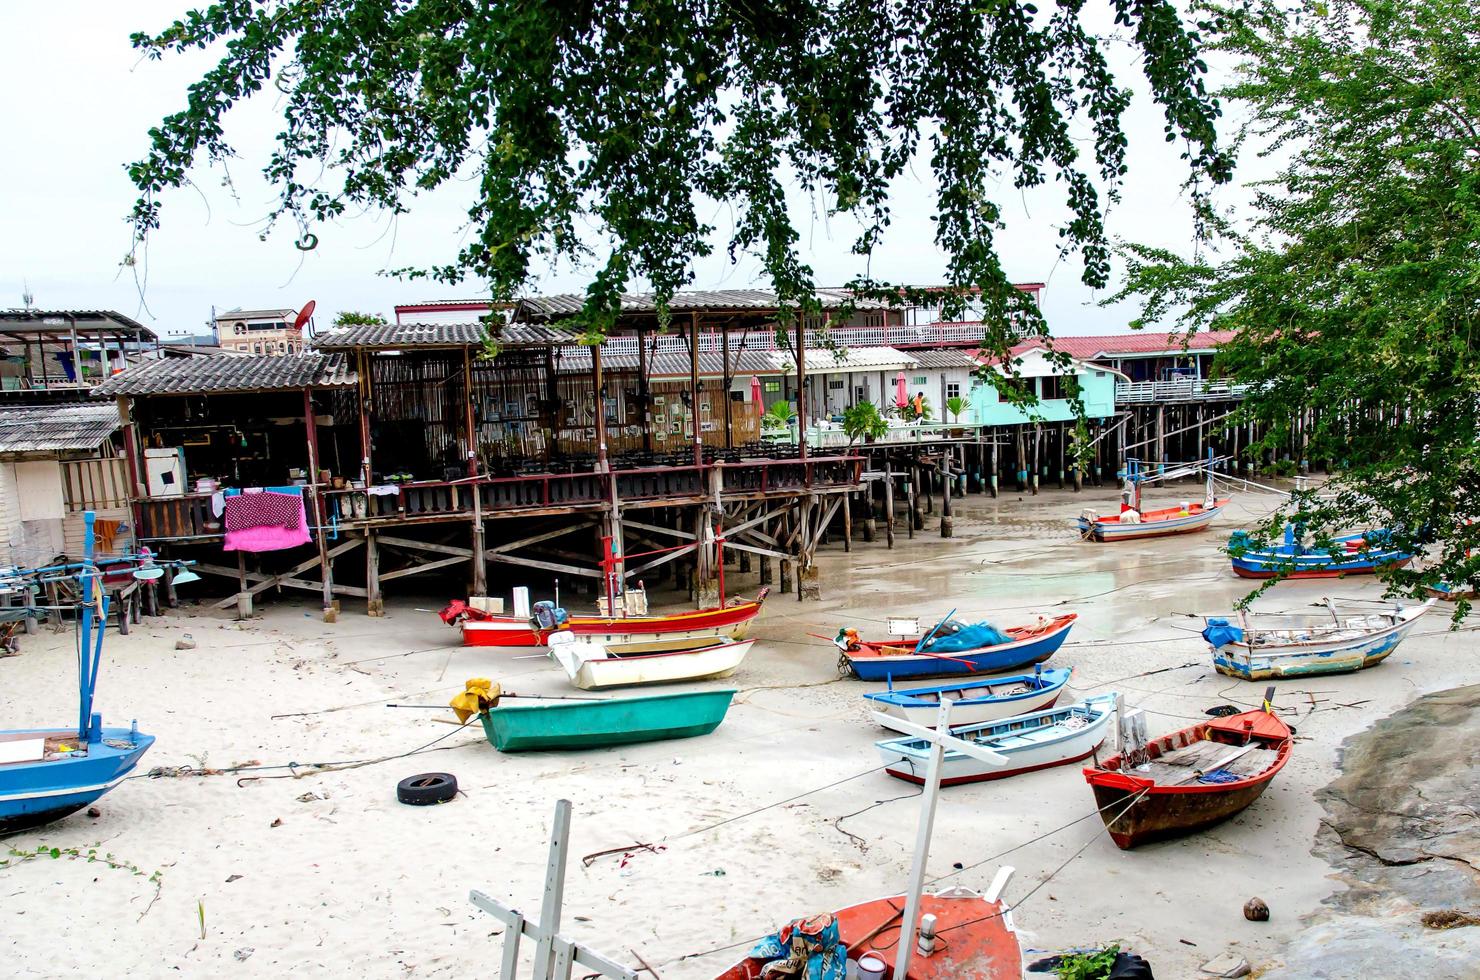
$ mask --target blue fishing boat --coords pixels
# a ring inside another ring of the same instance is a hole
[[[129,728],[104,728],[101,715],[92,711],[98,677],[109,599],[102,588],[101,575],[94,561],[94,513],[85,512],[84,563],[38,570],[52,575],[74,578],[80,585],[83,599],[77,606],[79,693],[78,727],[0,731],[0,834],[12,833],[60,819],[96,801],[128,776],[155,739],[138,731],[136,722]]]
[[[1053,707],[1072,675],[1072,668],[1043,669],[1039,666],[1034,673],[960,681],[931,687],[900,689],[864,694],[877,719],[885,727],[905,732],[896,722],[911,722],[928,727],[934,727],[942,698],[951,701],[952,727],[988,722]]]
[[[852,629],[842,629],[834,641],[841,651],[840,669],[860,679],[874,681],[997,673],[1019,670],[1048,660],[1064,642],[1078,615],[1070,613],[999,631],[987,623],[968,624],[947,617],[921,639],[899,638],[879,641],[863,641]]]
[[[1355,533],[1334,538],[1334,549],[1307,548],[1299,541],[1294,526],[1286,526],[1284,543],[1265,550],[1252,550],[1230,555],[1234,572],[1241,577],[1257,579],[1272,578],[1283,573],[1288,578],[1329,578],[1376,573],[1379,569],[1402,567],[1413,559],[1414,554],[1391,546],[1390,532],[1384,529]],[[1229,551],[1246,546],[1250,539],[1246,532],[1233,533],[1229,543]]]

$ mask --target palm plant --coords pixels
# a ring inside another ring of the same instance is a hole
[[[868,401],[864,401],[844,410],[842,421],[843,430],[849,437],[851,446],[861,438],[868,440],[876,439],[887,432],[888,424],[874,404]]]

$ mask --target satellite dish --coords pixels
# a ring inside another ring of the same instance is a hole
[[[316,302],[310,299],[302,308],[299,312],[293,324],[295,329],[301,331],[311,318],[316,306]]]

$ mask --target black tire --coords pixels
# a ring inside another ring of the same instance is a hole
[[[421,806],[438,804],[450,801],[456,796],[458,789],[456,777],[447,773],[424,773],[402,779],[397,785],[397,798],[402,804]]]

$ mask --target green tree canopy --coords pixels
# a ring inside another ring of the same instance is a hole
[[[333,321],[333,327],[386,325],[388,322],[385,317],[379,314],[361,312],[350,310],[338,312]]]
[[[470,188],[468,241],[441,266],[400,271],[453,283],[470,276],[487,282],[496,300],[516,296],[541,261],[576,260],[593,269],[582,318],[595,330],[609,325],[628,281],[646,279],[663,302],[690,279],[693,259],[709,253],[717,201],[736,215],[728,253],[757,256],[781,299],[813,311],[813,278],[786,204],[791,187],[860,222],[859,269],[890,223],[889,184],[923,158],[936,183],[936,241],[947,256],[947,283],[978,294],[993,328],[987,347],[1004,351],[1012,329],[1044,333],[1038,310],[1012,287],[996,248],[1003,212],[992,196],[1056,182],[1071,215],[1061,230],[1063,249],[1083,258],[1085,283],[1105,284],[1111,258],[1101,213],[1127,168],[1121,117],[1131,98],[1106,61],[1107,44],[1128,43],[1141,64],[1150,95],[1164,109],[1167,141],[1182,141],[1191,179],[1226,180],[1229,165],[1214,141],[1217,105],[1205,90],[1198,32],[1168,0],[1104,0],[1088,13],[1082,0],[1065,0],[1043,11],[1025,0],[973,3],[906,0],[223,0],[189,12],[164,30],[132,37],[149,58],[198,49],[220,52],[220,60],[189,88],[184,108],[151,130],[149,152],[129,168],[140,195],[132,215],[137,243],[158,226],[165,191],[185,184],[192,164],[234,157],[223,123],[231,107],[271,86],[285,122],[263,170],[280,195],[272,218],[296,221],[304,249],[315,245],[315,225],[360,210],[403,213],[416,195],[459,180]],[[853,284],[866,295],[924,301],[863,272]],[[1092,13],[1114,19],[1115,38],[1096,35],[1086,23]],[[960,312],[966,298],[952,295],[947,309]]]
[[[1439,581],[1480,584],[1480,525],[1467,523],[1480,515],[1480,138],[1480,15],[1468,0],[1311,0],[1293,7],[1265,2],[1243,10],[1222,9],[1225,30],[1216,46],[1240,57],[1240,74],[1226,94],[1251,110],[1249,135],[1278,166],[1277,176],[1258,184],[1251,222],[1222,222],[1220,250],[1192,258],[1131,246],[1129,283],[1117,298],[1140,296],[1146,323],[1178,318],[1185,329],[1237,329],[1237,338],[1217,355],[1216,369],[1253,387],[1238,421],[1258,421],[1266,433],[1264,448],[1288,444],[1297,420],[1306,418],[1304,457],[1331,461],[1340,472],[1318,492],[1300,493],[1261,530],[1266,538],[1291,519],[1324,538],[1347,527],[1390,526],[1399,545],[1418,549],[1433,534],[1443,540],[1426,570],[1394,573],[1393,586],[1412,593]]]

